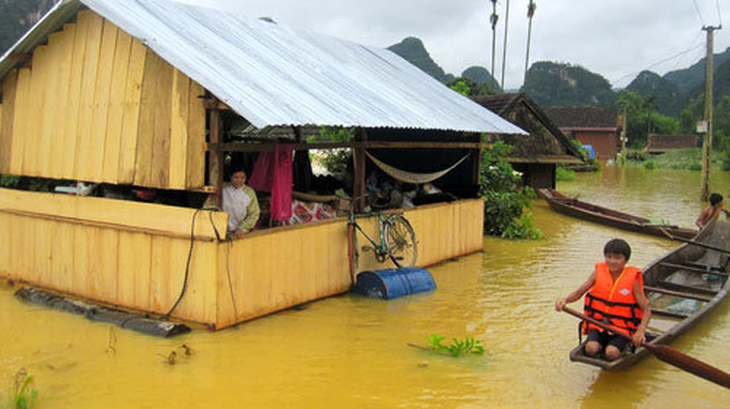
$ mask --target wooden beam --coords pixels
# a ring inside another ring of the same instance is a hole
[[[214,186],[216,193],[215,200],[218,207],[222,206],[222,199],[221,195],[223,182],[224,151],[209,151],[209,183]],[[220,143],[221,138],[221,134],[220,130],[221,124],[220,109],[214,108],[209,110],[210,120],[209,128],[210,134],[210,141],[215,144]]]
[[[648,286],[644,286],[644,290],[650,292],[668,295],[677,297],[690,299],[707,302],[711,301],[711,299],[695,294],[685,292],[677,291],[661,288]]]
[[[699,267],[688,265],[669,263],[665,262],[661,262],[659,265],[682,270],[690,272],[704,273],[713,274],[724,276],[728,276],[728,273],[723,272],[712,269],[707,269]]]
[[[325,149],[337,149],[341,148],[360,149],[484,149],[492,148],[492,144],[479,142],[400,142],[378,141],[355,141],[351,142],[333,143],[328,142],[310,143],[293,143],[294,150]],[[234,152],[269,152],[274,151],[275,144],[273,140],[269,143],[214,143],[211,138],[211,142],[207,144],[209,151]]]
[[[367,134],[364,128],[357,128],[355,139],[359,143],[359,147],[355,148],[353,152],[354,170],[353,193],[354,200],[352,204],[355,212],[364,212],[364,198],[366,191],[365,181],[367,176],[365,175],[366,169],[365,146],[367,142]]]
[[[204,101],[204,107],[207,109],[211,110],[228,111],[232,111],[232,109],[226,104],[216,98],[205,98]]]
[[[662,281],[660,286],[670,289],[697,294],[711,296],[715,296],[718,292],[716,291],[705,289],[700,288],[686,285],[678,284],[666,281]]]
[[[686,318],[690,315],[684,314],[672,313],[672,312],[661,310],[656,309],[652,309],[652,315],[658,316],[671,317],[669,318],[684,319]]]

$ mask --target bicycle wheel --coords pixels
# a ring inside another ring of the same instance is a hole
[[[410,267],[415,265],[417,257],[417,247],[414,230],[406,218],[399,214],[394,214],[387,218],[385,222],[384,231],[388,255],[397,267]]]

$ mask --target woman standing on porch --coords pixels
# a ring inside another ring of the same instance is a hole
[[[227,236],[234,238],[241,238],[255,226],[259,218],[260,210],[255,191],[250,187],[245,185],[247,178],[245,171],[238,169],[232,173],[230,183],[223,188],[222,195],[222,204],[223,210],[229,214]]]

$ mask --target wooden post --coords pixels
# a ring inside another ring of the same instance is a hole
[[[215,193],[216,206],[222,206],[222,200],[223,174],[224,152],[220,150],[213,151],[209,151],[209,183],[213,185]],[[220,109],[216,107],[209,108],[210,118],[210,143],[221,143],[221,133],[220,129],[221,125]]]
[[[472,150],[471,154],[472,166],[472,184],[479,186],[480,184],[481,168],[482,148],[477,148]],[[481,135],[475,134],[476,142],[481,142]]]
[[[366,176],[365,174],[366,170],[365,149],[361,147],[353,149],[354,172],[353,191],[353,201],[352,205],[355,212],[363,212],[364,208],[364,196],[366,192],[365,180]],[[363,142],[367,141],[367,134],[364,128],[359,127],[356,132],[355,139],[359,142]]]
[[[709,177],[711,162],[712,134],[712,130],[713,78],[713,31],[721,27],[706,26],[702,28],[707,32],[706,78],[705,83],[705,109],[704,116],[707,123],[707,128],[703,144],[703,159],[701,200],[704,201],[708,200],[709,194]]]

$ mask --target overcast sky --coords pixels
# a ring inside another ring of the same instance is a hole
[[[537,7],[533,19],[530,62],[547,60],[575,64],[602,75],[615,87],[625,87],[641,70],[648,69],[660,74],[690,66],[704,56],[706,34],[702,26],[718,26],[724,22],[730,22],[730,0],[534,0]],[[459,75],[469,66],[480,65],[491,70],[492,32],[489,16],[492,12],[492,1],[485,0],[178,0],[209,7],[230,10],[248,17],[270,17],[280,23],[383,48],[399,42],[407,36],[415,36],[423,41],[432,58],[447,72]],[[527,37],[527,6],[530,0],[510,0],[507,40],[507,61],[504,82],[507,89],[518,88],[523,82]],[[501,81],[507,0],[499,0],[497,4],[499,19],[497,24],[495,78]],[[715,54],[730,47],[730,26],[715,31]]]

